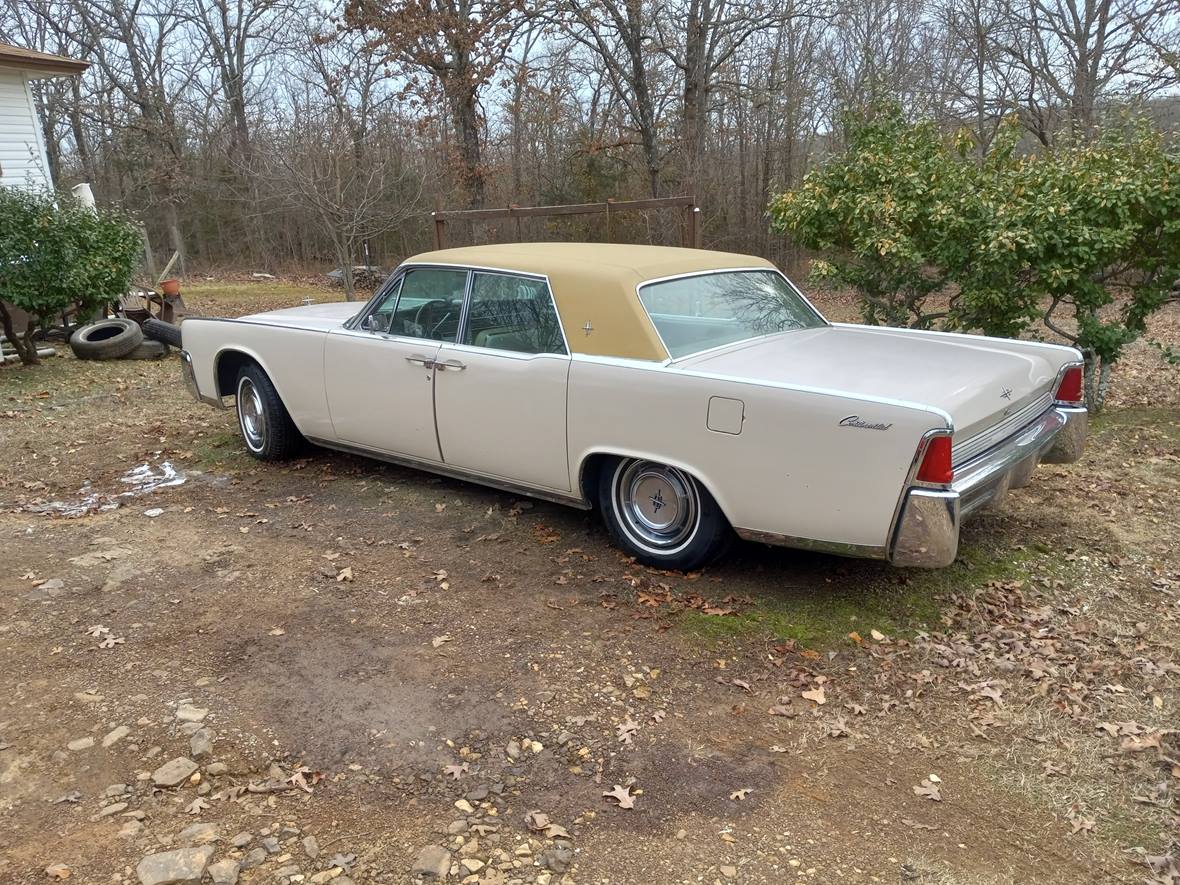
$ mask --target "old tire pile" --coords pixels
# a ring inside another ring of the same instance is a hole
[[[135,321],[123,318],[108,318],[83,326],[74,332],[69,341],[72,350],[79,359],[92,360],[135,359],[159,359],[169,354],[167,343],[157,340],[145,340],[144,333]],[[168,327],[172,324],[160,324]]]

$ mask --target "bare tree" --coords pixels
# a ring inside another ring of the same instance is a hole
[[[1063,115],[1073,135],[1090,136],[1098,121],[1099,100],[1147,96],[1175,81],[1174,72],[1169,71],[1155,47],[1180,45],[1180,15],[1173,0],[1006,0],[1002,8],[1003,27],[995,31],[995,48],[1024,78],[1024,107],[1032,127],[1046,143],[1053,137],[1045,123],[1046,116]]]
[[[461,166],[461,176],[472,206],[482,206],[486,196],[486,176],[482,156],[482,116],[479,103],[481,90],[497,72],[507,52],[513,35],[523,18],[523,7],[519,0],[411,0],[397,3],[390,0],[346,0],[345,19],[349,27],[376,35],[367,47],[400,66],[408,77],[408,91],[414,91],[427,102],[442,101],[446,107],[457,139]],[[424,84],[419,77],[424,74],[428,79]]]
[[[658,128],[655,66],[658,56],[654,19],[656,10],[645,0],[559,0],[557,14],[566,34],[598,55],[620,101],[626,109],[630,121],[639,136],[650,195],[659,196],[663,159]]]

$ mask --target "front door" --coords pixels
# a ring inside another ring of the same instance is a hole
[[[543,278],[479,271],[473,273],[461,342],[443,344],[435,358],[435,416],[443,459],[447,465],[562,492],[571,489],[566,436],[566,394],[570,359],[548,285]]]
[[[441,460],[434,420],[434,363],[442,342],[455,342],[468,275],[466,271],[446,268],[410,268],[353,328],[331,331],[324,351],[324,374],[328,406],[337,440],[374,450],[429,461]]]

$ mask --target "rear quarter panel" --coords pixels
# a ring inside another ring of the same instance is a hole
[[[577,484],[584,460],[596,452],[643,457],[681,467],[696,476],[709,490],[735,528],[825,542],[885,548],[894,511],[920,439],[926,431],[950,426],[944,412],[916,404],[872,402],[842,394],[713,377],[659,364],[575,357],[569,374],[568,417],[572,480]],[[706,425],[710,397],[741,399],[745,418],[739,435],[711,431]],[[889,426],[889,430],[868,430],[839,424],[850,415]]]
[[[334,439],[324,388],[323,358],[326,333],[322,331],[287,327],[278,325],[221,319],[189,318],[182,323],[182,344],[190,355],[200,392],[207,396],[230,396],[235,392],[231,389],[217,389],[217,363],[228,353],[236,351],[253,358],[269,376],[297,427],[303,434],[326,439]]]

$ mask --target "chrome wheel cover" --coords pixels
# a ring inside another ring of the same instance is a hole
[[[243,377],[239,382],[237,393],[237,408],[241,430],[246,443],[252,452],[259,452],[264,448],[266,437],[266,417],[261,397],[254,383],[247,377]]]
[[[619,466],[614,475],[612,485],[613,504],[622,530],[633,544],[652,553],[666,555],[678,552],[690,542],[696,533],[700,518],[700,501],[695,482],[684,472],[676,468],[645,460],[631,460]]]

